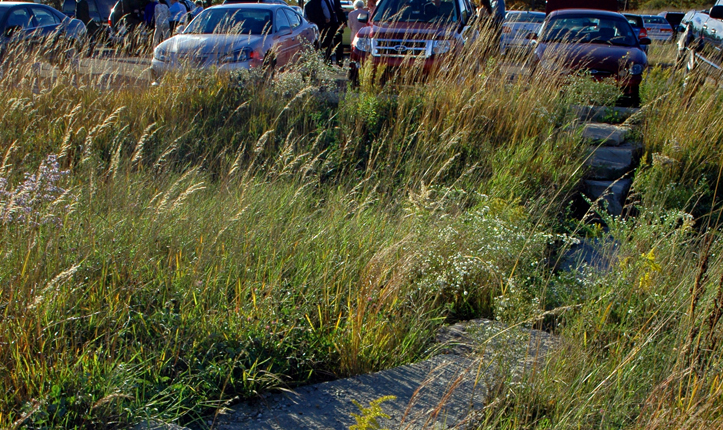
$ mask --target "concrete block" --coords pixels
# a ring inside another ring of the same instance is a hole
[[[628,179],[622,179],[615,181],[584,180],[585,195],[593,201],[603,198],[608,204],[608,212],[613,215],[618,216],[622,214],[626,198],[632,184],[632,180]]]
[[[623,176],[634,169],[638,163],[642,148],[638,145],[627,143],[620,146],[614,147],[599,147],[591,149],[592,153],[588,159],[586,164],[591,169],[587,176],[591,179],[602,180],[614,180]]]
[[[617,126],[608,124],[594,123],[588,123],[583,128],[582,135],[583,139],[595,145],[610,146],[619,146],[624,143],[630,132],[628,127]]]

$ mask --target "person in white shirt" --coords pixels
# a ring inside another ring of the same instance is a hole
[[[353,40],[357,33],[365,24],[358,21],[358,16],[362,13],[364,13],[368,11],[364,8],[364,4],[363,0],[356,0],[354,4],[354,10],[348,14],[348,25],[350,29],[351,35],[351,39]]]
[[[156,4],[154,11],[155,28],[153,42],[155,47],[170,36],[170,20],[171,16],[169,8],[164,2],[160,2]]]

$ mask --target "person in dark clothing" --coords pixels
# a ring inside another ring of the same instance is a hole
[[[341,6],[340,0],[320,0],[325,3],[330,13],[329,20],[322,32],[322,47],[325,51],[326,60],[330,62],[333,53],[336,53],[336,62],[340,67],[343,63],[343,49],[342,42],[343,30],[347,23],[345,14]]]
[[[500,50],[503,25],[506,13],[504,0],[481,0],[481,5],[485,10],[489,16],[489,22],[490,30],[492,33],[491,47],[492,51],[497,52]]]
[[[83,22],[87,26],[91,19],[89,11],[89,6],[87,0],[79,0],[76,2],[75,13],[75,18]]]

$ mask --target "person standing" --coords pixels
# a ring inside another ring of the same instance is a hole
[[[480,0],[483,7],[487,12],[490,18],[490,30],[492,33],[492,49],[496,51],[500,51],[501,45],[502,31],[506,13],[504,0]]]
[[[169,9],[170,15],[169,25],[170,27],[170,34],[173,35],[177,27],[178,26],[183,24],[185,17],[188,12],[185,6],[177,0],[171,0],[171,5]]]
[[[325,0],[308,0],[304,7],[304,16],[306,20],[314,24],[318,27],[319,33],[323,37],[325,29],[330,19],[330,15]]]
[[[79,0],[76,2],[75,13],[75,18],[83,22],[87,26],[91,19],[89,11],[89,6],[87,0]]]
[[[357,33],[364,25],[364,24],[358,21],[358,18],[361,13],[367,13],[367,11],[364,7],[364,3],[363,0],[356,0],[354,4],[354,10],[349,13],[348,18],[348,24],[350,29],[351,37],[352,42]]]
[[[154,39],[153,40],[154,47],[159,45],[164,40],[170,37],[170,20],[171,16],[169,7],[162,1],[156,4],[154,11],[155,23]]]
[[[342,34],[344,26],[347,24],[345,15],[341,6],[340,0],[322,0],[322,5],[326,2],[326,6],[329,10],[329,20],[323,33],[322,46],[325,50],[325,57],[327,62],[331,62],[332,55],[335,54],[337,65],[342,66],[343,62],[343,57]]]
[[[195,3],[195,7],[191,13],[194,18],[204,10],[203,1],[201,0],[196,0]]]

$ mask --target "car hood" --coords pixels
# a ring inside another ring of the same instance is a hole
[[[196,34],[181,34],[173,37],[160,44],[156,49],[165,54],[171,54],[183,57],[218,55],[229,54],[246,47],[257,50],[264,44],[265,38],[270,40],[270,36],[254,35]]]
[[[373,22],[371,24],[360,29],[358,35],[362,36],[385,39],[412,40],[446,39],[454,37],[457,32],[457,24],[453,22],[448,24],[432,23],[416,23],[394,22],[387,23]]]
[[[641,64],[647,67],[647,58],[644,52],[637,47],[610,46],[601,44],[585,43],[539,43],[535,51],[536,58],[542,63],[553,63],[558,64],[567,69],[595,69],[612,73],[617,73],[624,66],[632,64]]]

